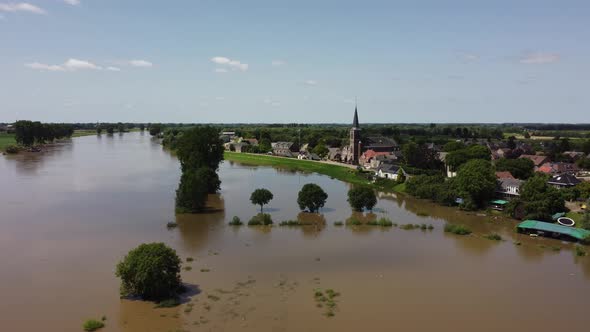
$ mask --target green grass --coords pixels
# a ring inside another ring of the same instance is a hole
[[[8,146],[12,145],[16,145],[15,137],[14,134],[12,134],[0,133],[0,151],[4,151]]]
[[[446,232],[451,233],[458,235],[468,235],[472,233],[472,231],[465,226],[462,225],[446,224],[444,228],[445,233]]]
[[[106,325],[101,321],[96,320],[92,319],[90,319],[85,322],[84,321],[83,327],[84,331],[95,331],[104,327]]]
[[[351,168],[344,166],[328,164],[305,160],[300,160],[293,158],[288,158],[265,155],[246,154],[226,151],[224,154],[224,160],[233,161],[251,165],[275,166],[303,172],[313,172],[323,174],[339,180],[355,184],[361,184],[366,185],[371,183],[367,179],[357,174],[357,171]]]

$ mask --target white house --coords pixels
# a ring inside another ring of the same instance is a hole
[[[397,180],[398,178],[398,173],[400,169],[401,169],[405,176],[405,172],[400,166],[391,164],[382,164],[377,170],[375,174],[377,177],[382,178],[393,180]]]

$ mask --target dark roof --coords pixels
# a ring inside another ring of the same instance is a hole
[[[567,174],[556,175],[551,177],[548,182],[550,184],[565,186],[574,186],[582,182],[574,176],[566,173]]]
[[[400,166],[392,164],[384,163],[377,169],[380,170],[383,172],[394,174],[397,174],[400,168]]]
[[[506,190],[510,187],[514,187],[519,188],[523,183],[523,181],[517,179],[511,178],[501,178],[497,180],[499,184],[502,189]]]
[[[357,108],[355,105],[355,109],[353,121],[353,128],[360,128],[359,124]]]

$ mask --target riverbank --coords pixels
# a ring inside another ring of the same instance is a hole
[[[2,133],[0,135],[0,152],[6,151],[5,150],[6,148],[11,145],[15,145],[16,143],[15,139],[14,134],[10,134]]]
[[[273,166],[290,169],[296,171],[313,172],[331,177],[348,183],[360,185],[367,185],[383,191],[396,192],[405,192],[405,184],[395,184],[392,182],[390,186],[386,184],[378,185],[367,178],[367,173],[357,171],[355,167],[351,165],[342,165],[326,162],[305,160],[267,155],[230,152],[226,151],[224,154],[224,160],[236,162],[248,165]]]

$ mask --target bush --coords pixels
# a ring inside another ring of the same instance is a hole
[[[121,296],[139,296],[147,300],[160,300],[176,297],[182,289],[182,284],[180,276],[181,261],[175,251],[163,243],[152,243],[148,244],[142,244],[129,252],[125,258],[116,265],[116,276],[121,279]]]
[[[336,221],[335,223],[334,221],[334,226],[343,226],[344,223],[341,221]]]
[[[465,226],[463,225],[446,224],[444,228],[445,233],[446,232],[451,233],[458,235],[468,235],[472,233],[472,231]]]
[[[347,220],[346,224],[349,225],[353,226],[357,226],[362,225],[362,222],[359,220],[355,218],[350,218],[352,219]]]
[[[368,222],[367,224],[372,226],[391,227],[393,226],[393,223],[390,219],[383,217],[380,219]]]
[[[586,256],[587,253],[586,252],[582,246],[578,245],[576,245],[574,249],[575,249],[575,254],[576,256],[581,257]]]
[[[16,145],[10,145],[5,148],[5,152],[8,154],[17,154],[20,150],[20,148]]]
[[[106,325],[101,321],[96,320],[92,319],[90,319],[85,322],[84,321],[83,327],[84,331],[95,331],[104,327]]]
[[[273,223],[271,216],[268,214],[263,213],[259,213],[251,218],[248,223],[249,226],[262,225],[272,225]]]
[[[279,226],[299,226],[303,225],[302,223],[296,220],[287,220],[279,223]]]
[[[244,224],[243,223],[239,217],[236,216],[235,215],[229,223],[229,225],[235,226],[239,226]]]
[[[494,233],[490,234],[483,236],[487,239],[495,241],[502,241],[502,237],[498,234]]]
[[[187,170],[182,173],[179,186],[176,192],[176,206],[177,212],[183,213],[184,212],[199,212],[204,210],[206,203],[209,190],[209,181],[204,176],[210,173],[210,169],[205,168],[194,171],[192,170]]]
[[[166,299],[165,300],[158,302],[155,308],[168,308],[175,307],[179,305],[180,305],[180,300],[176,297],[172,298]]]

